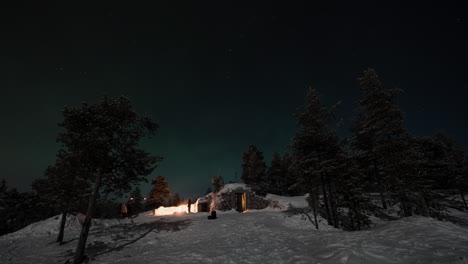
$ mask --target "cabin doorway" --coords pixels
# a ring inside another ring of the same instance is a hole
[[[204,203],[198,203],[198,212],[209,212],[209,207],[207,202],[202,202]]]
[[[242,212],[246,211],[246,193],[236,193],[236,209],[238,212]]]

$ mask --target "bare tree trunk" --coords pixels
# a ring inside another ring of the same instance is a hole
[[[464,195],[462,190],[460,188],[459,190],[460,194],[464,204],[464,207],[467,211],[468,209],[468,208]]]
[[[356,222],[357,228],[357,230],[361,230],[361,217],[360,212],[357,205],[356,206],[356,202],[354,199],[352,203],[353,205],[354,217]]]
[[[319,188],[315,189],[313,195],[314,195],[313,202],[313,208],[312,206],[314,217],[315,225],[317,230],[319,229],[318,225],[317,216],[317,201],[319,200],[318,189]]]
[[[377,177],[378,187],[381,201],[383,209],[387,209],[387,206],[384,194],[384,188],[382,179],[380,175],[379,174],[378,167],[377,169],[377,164],[374,164],[374,169],[375,177]]]
[[[337,215],[337,211],[336,206],[333,195],[331,193],[329,198],[330,200],[330,204],[333,220],[333,225],[335,228],[339,228],[339,224]]]
[[[334,196],[330,179],[330,177],[327,177],[328,185],[329,198],[330,202],[330,207],[333,219],[333,225],[335,228],[339,228],[339,225],[337,217],[337,211],[335,203]]]
[[[327,218],[327,223],[330,225],[332,225],[331,217],[329,209],[328,200],[328,199],[326,191],[325,181],[323,175],[321,175],[321,179],[323,195],[323,198],[326,210]]]
[[[96,180],[94,185],[93,192],[89,200],[86,216],[82,227],[78,244],[76,250],[74,258],[73,264],[78,264],[82,262],[85,258],[84,253],[86,242],[91,225],[96,203],[97,198],[102,177],[102,173],[99,169],[96,176]]]
[[[311,206],[314,217],[314,221],[313,224],[315,225],[316,229],[319,229],[317,219],[317,202],[319,198],[318,191],[319,191],[318,188],[313,187],[309,195],[308,201],[310,206]],[[310,218],[307,213],[306,214],[312,222],[312,221]]]
[[[380,192],[380,197],[383,209],[387,209],[387,207],[384,194],[383,193],[382,189],[380,189],[379,194]]]
[[[63,242],[64,232],[65,225],[66,221],[67,212],[65,210],[62,214],[62,217],[60,227],[59,233],[57,238],[57,242],[61,243]]]
[[[354,219],[353,212],[354,211],[350,209],[352,208],[349,208],[348,215],[350,223],[351,229],[351,230],[355,230]]]

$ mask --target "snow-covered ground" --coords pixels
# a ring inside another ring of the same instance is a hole
[[[307,207],[308,204],[306,198],[308,197],[308,193],[304,196],[287,197],[271,194],[267,194],[266,198],[271,201],[270,202],[270,207],[281,209],[288,209],[289,207],[302,208]]]
[[[396,221],[384,222],[368,231],[348,232],[335,230],[321,223],[322,230],[315,230],[311,222],[305,216],[297,215],[289,217],[282,211],[269,209],[250,211],[246,213],[228,212],[218,212],[218,220],[207,220],[207,213],[190,214],[155,217],[150,212],[133,219],[95,221],[88,242],[87,255],[91,258],[89,263],[130,263],[134,264],[147,263],[468,263],[468,227],[423,217],[412,217]],[[59,221],[58,217],[36,223],[18,232],[0,237],[0,263],[64,263],[72,258],[76,245],[79,231],[78,224],[71,219],[66,231],[65,244],[60,246],[54,242]],[[457,217],[468,219],[468,213],[457,211]],[[290,201],[289,203],[300,203],[300,201]],[[283,198],[281,204],[287,203]]]

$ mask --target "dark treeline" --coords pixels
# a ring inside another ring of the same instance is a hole
[[[62,242],[67,215],[75,215],[79,213],[85,214],[87,210],[89,194],[90,194],[90,182],[86,182],[78,183],[79,178],[69,177],[65,177],[63,173],[57,170],[57,165],[47,167],[45,173],[45,177],[34,180],[32,184],[32,191],[19,193],[15,188],[8,188],[6,181],[2,180],[0,183],[0,235],[16,231],[32,223],[55,216],[60,215],[62,224],[59,231],[57,242]],[[152,187],[147,195],[143,196],[138,184],[130,190],[124,193],[117,194],[110,190],[106,192],[100,192],[97,198],[94,218],[108,219],[122,217],[122,197],[127,196],[130,198],[125,202],[127,209],[126,216],[133,217],[144,211],[152,210],[156,209],[160,206],[178,206],[184,203],[184,198],[177,193],[171,194],[169,190],[169,186],[164,177],[159,176],[151,181]]]
[[[459,195],[464,209],[468,210],[464,195],[468,190],[468,158],[460,145],[444,133],[437,133],[430,137],[417,137],[408,133],[403,124],[403,114],[395,102],[395,96],[401,92],[397,89],[385,89],[373,69],[369,69],[359,80],[361,96],[356,105],[356,113],[350,129],[351,136],[341,139],[337,136],[336,129],[338,121],[334,114],[338,104],[328,108],[322,104],[316,90],[310,89],[307,93],[304,104],[296,115],[299,130],[292,139],[290,149],[292,154],[286,153],[282,156],[278,153],[274,154],[270,167],[266,166],[262,152],[254,145],[249,146],[247,152],[243,154],[243,171],[241,179],[260,195],[268,193],[283,195],[295,195],[309,193],[308,201],[315,219],[318,213],[325,218],[330,225],[350,230],[359,230],[369,226],[369,213],[381,212],[390,207],[396,208],[401,217],[416,215],[439,217],[443,216],[444,208],[440,198],[442,192]],[[378,197],[379,203],[371,202],[373,197]]]

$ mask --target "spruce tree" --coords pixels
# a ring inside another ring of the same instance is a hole
[[[435,196],[432,190],[433,184],[431,177],[437,166],[435,161],[430,155],[430,148],[434,146],[431,142],[416,138],[408,134],[403,125],[403,115],[395,102],[395,95],[399,93],[399,89],[385,89],[373,69],[368,69],[360,79],[362,98],[358,102],[358,112],[353,124],[352,130],[351,149],[355,152],[360,152],[359,166],[361,171],[374,183],[375,189],[379,192],[383,209],[387,208],[387,201],[390,197],[393,203],[398,203],[400,207],[400,215],[409,216],[414,214],[429,215],[436,215],[442,210],[435,200]]]
[[[211,182],[214,187],[214,191],[215,193],[219,192],[222,187],[223,187],[225,183],[224,184],[224,179],[221,173],[221,171],[219,171],[217,176],[213,176]]]
[[[0,207],[0,234],[2,234],[16,231],[28,225],[43,219],[46,217],[50,217],[50,215],[42,215],[43,208],[38,202],[38,197],[32,192],[26,192],[20,193],[14,188],[7,188],[6,182],[0,183],[0,205],[3,207]]]
[[[257,194],[262,195],[266,194],[265,186],[266,170],[266,165],[264,160],[263,153],[258,150],[256,146],[252,145],[249,145],[247,153],[243,153],[243,160],[244,162],[242,166],[242,172],[241,179],[254,190]]]
[[[434,138],[441,150],[442,154],[441,160],[445,166],[443,171],[439,175],[439,188],[446,189],[453,189],[457,190],[464,204],[464,208],[468,210],[468,208],[464,193],[468,191],[468,166],[467,157],[463,149],[454,139],[442,132],[439,132],[434,135]]]
[[[431,189],[438,190],[446,190],[451,188],[450,173],[446,173],[449,168],[447,160],[447,152],[443,145],[437,139],[430,137],[414,137],[411,142],[412,154],[410,157],[417,157],[414,163],[418,168],[421,174],[431,181]]]
[[[152,180],[152,188],[149,193],[148,195],[147,206],[148,209],[156,209],[161,206],[167,205],[166,200],[170,198],[170,193],[168,184],[165,178],[161,176],[158,176],[158,177]]]
[[[267,189],[266,191],[270,193],[275,194],[281,195],[284,191],[287,174],[287,169],[286,171],[284,164],[283,166],[283,161],[279,153],[276,152],[273,157],[270,167],[267,170],[266,185]]]
[[[177,193],[176,192],[172,198],[172,206],[179,206],[181,202],[181,199],[179,194]]]
[[[363,157],[359,153],[347,151],[343,153],[339,167],[340,177],[338,177],[337,188],[338,206],[341,208],[347,208],[347,214],[341,216],[343,229],[354,230],[360,230],[370,225],[370,220],[365,211],[370,208],[370,200],[366,190],[367,184],[365,172],[359,165],[360,164],[359,159]]]
[[[282,158],[282,163],[283,169],[286,173],[285,177],[285,181],[283,182],[284,186],[280,189],[282,189],[282,193],[283,195],[294,196],[299,195],[300,186],[298,183],[298,177],[299,173],[297,168],[297,164],[295,161],[294,156],[286,152]]]
[[[18,223],[18,218],[23,218],[18,214],[23,213],[28,213],[19,211],[22,207],[21,194],[14,188],[9,188],[7,184],[5,179],[2,179],[0,186],[0,235],[15,231],[24,226]]]
[[[311,193],[320,187],[323,197],[328,224],[338,227],[337,211],[335,195],[335,182],[334,175],[338,175],[337,167],[338,163],[338,157],[341,151],[336,133],[328,124],[334,117],[333,111],[322,106],[318,94],[316,90],[310,89],[307,94],[304,106],[298,109],[301,111],[296,115],[300,129],[295,135],[292,140],[292,145],[296,162],[301,174],[299,183]]]
[[[384,159],[393,155],[395,148],[392,144],[406,137],[406,132],[403,126],[403,114],[394,102],[395,96],[399,91],[398,89],[384,89],[376,73],[373,69],[369,69],[358,79],[360,84],[362,97],[358,102],[358,112],[356,117],[353,121],[352,132],[353,133],[351,147],[355,151],[362,151],[367,156],[363,160],[366,164],[361,164],[362,168],[368,169],[367,174],[372,175],[372,179],[376,186],[381,196],[382,207],[387,208],[385,193],[388,185],[392,183],[394,175],[390,175],[390,169],[386,165]]]
[[[436,200],[437,195],[434,191],[434,174],[439,168],[440,163],[434,159],[433,154],[434,143],[432,139],[424,138],[412,138],[405,141],[398,141],[397,144],[393,144],[394,149],[393,151],[397,155],[388,156],[394,159],[386,158],[385,160],[389,174],[394,175],[392,183],[388,185],[388,189],[393,200],[397,203],[399,203],[401,216],[411,216],[415,214],[427,216],[439,216],[443,208]]]

